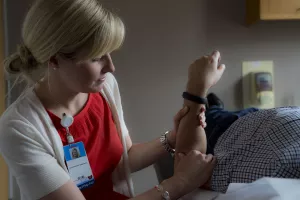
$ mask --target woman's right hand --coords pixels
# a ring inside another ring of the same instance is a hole
[[[186,155],[179,153],[178,157],[179,161],[177,166],[174,170],[174,176],[177,180],[178,181],[182,183],[182,187],[184,188],[184,193],[188,193],[199,187],[203,186],[211,177],[214,166],[215,168],[216,162],[216,158],[211,155],[207,155],[203,154],[199,151],[193,150]]]

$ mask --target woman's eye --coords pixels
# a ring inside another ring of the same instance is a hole
[[[91,60],[93,62],[97,62],[101,59],[96,58]]]
[[[94,62],[99,62],[105,57],[103,56],[101,57],[92,59],[91,61]]]

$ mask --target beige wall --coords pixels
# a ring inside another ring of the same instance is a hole
[[[235,109],[242,108],[242,87],[240,81],[242,70],[241,66],[243,61],[269,60],[274,60],[276,106],[296,105],[300,105],[300,93],[298,92],[300,81],[299,77],[300,73],[300,39],[299,35],[300,29],[300,21],[265,22],[261,22],[250,27],[244,26],[245,10],[245,0],[208,0],[208,13],[206,17],[208,26],[206,30],[207,40],[206,50],[217,48],[223,53],[223,61],[227,64],[227,69],[221,82],[212,90],[220,95],[225,102],[226,107],[230,109]]]
[[[167,0],[129,0],[125,1],[115,0],[105,0],[105,4],[117,11],[124,20],[127,26],[127,37],[123,48],[112,55],[117,69],[116,74],[120,85],[126,121],[134,142],[141,142],[153,139],[172,126],[172,117],[180,107],[182,102],[180,96],[186,82],[188,65],[197,57],[217,48],[222,52],[224,62],[228,67],[220,83],[212,89],[223,98],[228,109],[237,109],[241,107],[242,98],[240,90],[241,64],[242,60],[275,60],[275,71],[276,97],[277,105],[287,105],[285,97],[295,96],[294,104],[300,103],[297,99],[300,69],[299,65],[300,45],[299,40],[300,22],[284,22],[260,23],[250,27],[244,27],[244,22],[245,0],[184,0],[179,1]],[[17,0],[8,0],[16,7],[10,6],[9,11],[10,31],[9,45],[11,52],[19,40],[20,21],[28,3]],[[134,175],[135,186],[138,193],[154,186],[157,182],[153,168],[150,167]]]

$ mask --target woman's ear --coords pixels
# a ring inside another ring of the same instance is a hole
[[[58,56],[52,56],[49,60],[48,65],[50,68],[56,70],[58,67],[59,69],[59,63],[57,57]]]

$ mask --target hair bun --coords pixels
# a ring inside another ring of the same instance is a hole
[[[5,66],[6,71],[12,74],[19,74],[23,72],[28,73],[39,67],[38,66],[39,64],[30,51],[25,45],[19,45],[18,47],[18,51],[6,59],[4,64]]]

